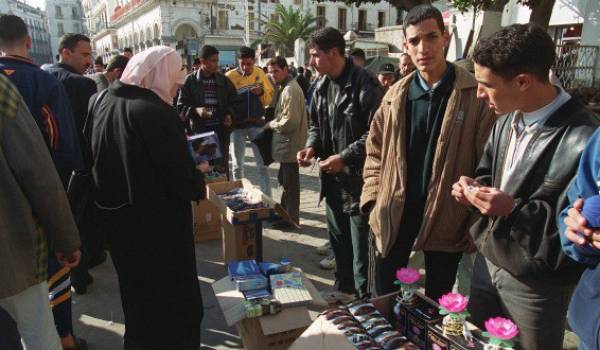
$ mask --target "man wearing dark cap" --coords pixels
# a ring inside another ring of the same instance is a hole
[[[395,81],[395,75],[394,77],[395,72],[394,65],[390,63],[388,63],[381,66],[378,72],[377,77],[378,80],[386,92],[391,86]]]
[[[366,55],[364,50],[359,48],[355,48],[350,51],[349,55],[353,62],[353,64],[359,67],[364,67],[366,64]]]

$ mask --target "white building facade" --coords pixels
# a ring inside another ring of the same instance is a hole
[[[87,34],[84,23],[84,14],[80,0],[46,0],[46,11],[48,18],[48,23],[51,47],[53,58],[58,54],[58,44],[61,37],[67,33],[72,33]]]
[[[260,37],[261,28],[258,18],[272,18],[277,3],[287,6],[301,7],[314,14],[325,19],[318,24],[336,27],[342,31],[353,30],[361,36],[372,36],[376,28],[396,23],[397,15],[395,8],[386,2],[357,6],[348,6],[341,2],[314,3],[308,0],[251,0],[247,2],[243,0],[99,0],[84,0],[83,5],[88,26],[96,54],[108,59],[128,46],[136,53],[154,45],[167,45],[176,49],[189,64],[197,56],[202,45],[213,45],[220,50],[221,65],[235,63],[235,53],[240,46],[250,44]],[[245,26],[250,22],[248,33]],[[247,33],[249,37],[249,42],[245,41]]]
[[[52,55],[50,43],[50,37],[48,33],[48,20],[44,13],[41,9],[32,7],[23,2],[15,0],[2,0],[0,3],[0,13],[16,15],[23,19],[27,26],[28,32],[32,40],[32,47],[30,51],[30,57],[36,64],[40,65],[46,63],[52,62]]]

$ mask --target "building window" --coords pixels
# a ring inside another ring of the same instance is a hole
[[[294,0],[293,3],[295,5],[300,5],[302,4],[302,0]]]
[[[358,17],[358,30],[361,31],[366,31],[367,29],[367,11],[365,10],[359,10]]]
[[[384,27],[386,25],[385,20],[385,12],[383,11],[379,11],[378,14],[378,28]]]
[[[347,27],[347,10],[344,8],[339,8],[338,11],[338,29],[343,32],[345,32]]]
[[[58,36],[60,36],[64,35],[64,27],[62,23],[58,23],[57,26],[57,32]]]
[[[249,12],[248,15],[249,29],[250,31],[254,31],[255,25],[254,27],[255,19],[254,12]]]
[[[317,25],[320,29],[321,28],[325,27],[326,21],[326,7],[324,6],[317,6],[316,10],[316,14],[318,18]]]
[[[72,9],[72,17],[73,19],[77,19],[79,17],[78,15],[78,11],[77,7],[73,6]]]
[[[271,21],[274,22],[279,22],[279,18],[278,14],[274,13],[273,12],[270,16]]]
[[[62,8],[59,6],[55,6],[55,14],[56,18],[63,18],[62,12]]]
[[[228,11],[224,10],[219,10],[218,17],[218,21],[219,29],[222,30],[227,30],[229,29],[228,16]]]

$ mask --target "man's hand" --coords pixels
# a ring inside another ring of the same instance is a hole
[[[297,155],[297,159],[298,163],[301,167],[307,167],[311,165],[311,159],[315,157],[315,152],[314,148],[310,147],[298,151]]]
[[[196,164],[196,169],[202,172],[203,173],[208,173],[208,172],[210,169],[210,165],[208,161],[201,161],[197,166]]]
[[[232,118],[230,114],[225,114],[224,117],[223,124],[226,128],[230,128],[232,125]]]
[[[341,172],[344,168],[345,165],[343,160],[339,154],[336,154],[331,156],[324,160],[319,162],[319,166],[321,169],[323,171],[330,174],[335,174]]]
[[[270,124],[270,122],[266,122],[263,127],[264,130],[267,130],[272,129],[272,128]]]
[[[580,246],[588,244],[596,249],[600,249],[600,230],[594,230],[587,227],[586,219],[580,213],[583,207],[584,199],[579,199],[574,202],[573,207],[568,210],[568,216],[563,220],[566,226],[565,235],[571,242]]]
[[[66,254],[62,252],[56,252],[55,254],[59,263],[63,266],[71,268],[73,268],[79,265],[81,254],[80,250],[77,250],[69,254]]]
[[[212,117],[212,112],[206,107],[197,107],[199,108],[195,108],[196,113],[202,118],[208,118]]]
[[[262,87],[261,86],[257,86],[253,88],[250,91],[254,94],[258,96],[261,96],[263,93],[264,92]]]
[[[476,180],[469,177],[461,176],[458,182],[453,184],[451,193],[455,200],[460,203],[464,205],[471,206],[471,202],[467,199],[464,192],[468,189],[481,186]]]
[[[490,187],[478,187],[472,186],[463,191],[465,198],[483,214],[489,216],[508,216],[511,212],[514,206],[514,199],[506,193],[496,188]]]

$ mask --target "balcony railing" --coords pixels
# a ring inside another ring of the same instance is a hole
[[[134,8],[142,3],[142,0],[131,0],[131,1],[122,6],[117,6],[114,11],[113,15],[111,17],[111,21],[114,21],[120,18],[129,12]]]

